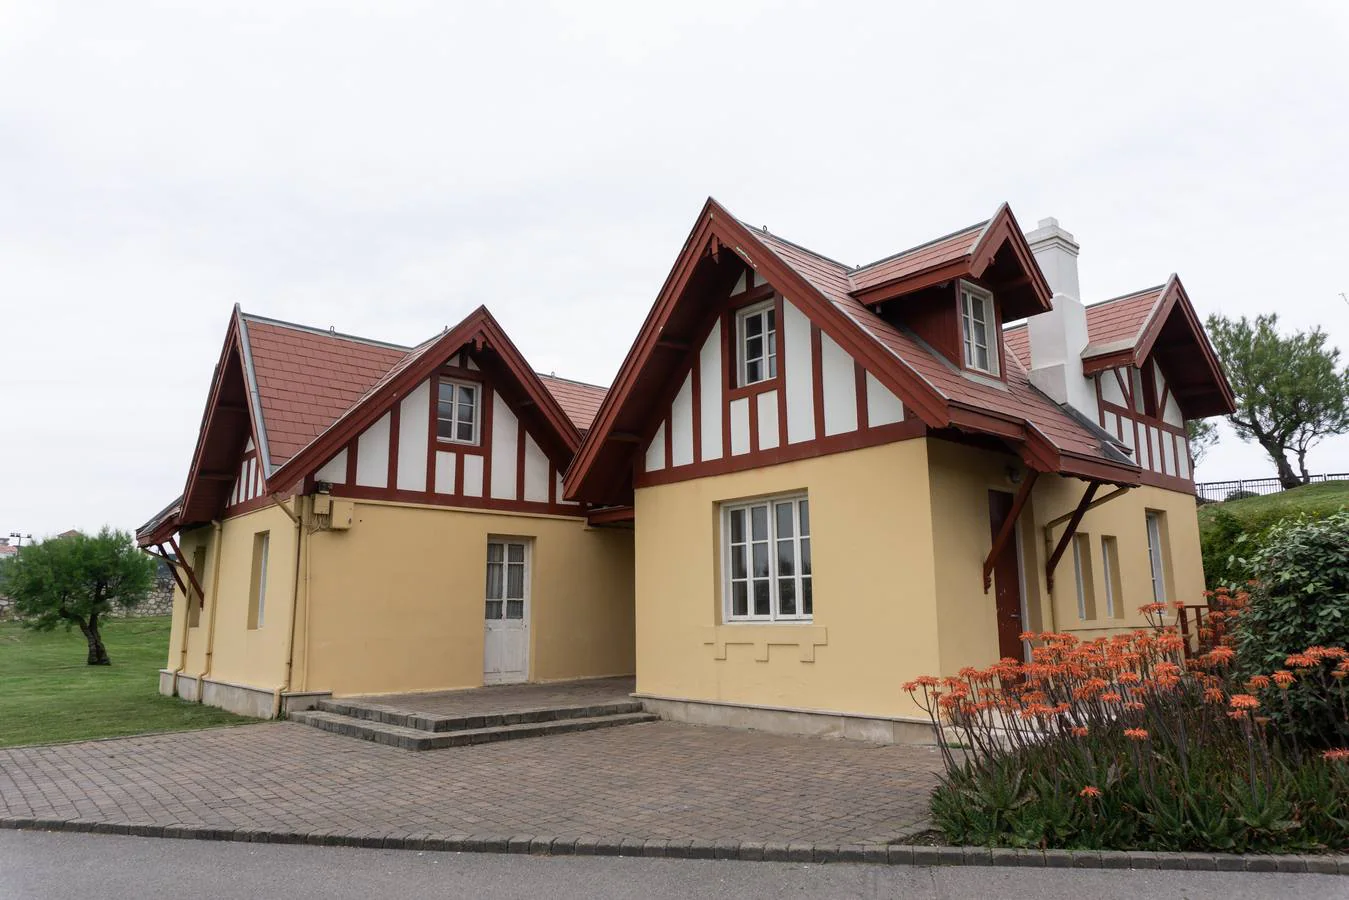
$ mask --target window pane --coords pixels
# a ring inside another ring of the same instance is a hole
[[[502,607],[503,605],[501,600],[488,600],[486,604],[486,610],[485,614],[487,619],[492,620],[498,620],[502,618]]]
[[[790,576],[795,574],[795,551],[794,542],[790,539],[777,541],[778,557],[778,576]]]
[[[464,385],[458,385],[459,397],[459,403],[462,405],[466,404],[470,406],[474,406],[476,395],[476,387]]]
[[[753,540],[766,540],[768,535],[767,526],[767,505],[755,506],[750,509],[751,517],[751,535]]]
[[[453,438],[454,434],[454,426],[452,421],[440,417],[437,421],[437,437],[448,440]]]
[[[457,426],[457,430],[456,439],[461,442],[470,443],[473,441],[473,427],[471,423],[460,422]]]
[[[495,542],[489,542],[487,552],[487,558],[489,562],[501,562],[503,558],[503,544]]]
[[[486,595],[487,599],[499,600],[502,596],[503,583],[502,566],[500,563],[495,563],[489,562],[487,568]]]
[[[510,564],[507,565],[506,594],[507,598],[522,598],[524,589],[524,565]]]
[[[793,502],[775,503],[775,512],[778,538],[790,538],[794,532]]]
[[[744,527],[745,509],[737,509],[730,512],[731,536],[731,543],[743,543],[745,539]]]
[[[439,382],[437,392],[437,399],[441,402],[452,402],[456,386],[449,382]]]
[[[777,360],[775,355],[769,357],[767,367],[768,369],[767,378],[775,378],[777,375]]]
[[[801,573],[806,576],[812,575],[812,571],[810,545],[810,540],[807,536],[800,539],[800,559]]]
[[[737,582],[732,585],[732,614],[736,616],[743,616],[747,615],[748,605],[748,585],[744,582]]]
[[[769,307],[763,313],[767,323],[767,330],[770,332],[774,331],[776,323],[775,318],[775,308]]]
[[[731,577],[734,579],[743,579],[747,577],[746,548],[743,544],[732,548],[731,553],[731,564],[732,568]]]
[[[976,366],[981,369],[989,370],[989,353],[987,348],[983,346],[976,346]]]
[[[766,542],[752,544],[753,556],[752,554],[753,574],[755,578],[767,578],[769,574],[769,565],[768,546]]]
[[[510,562],[517,562],[522,563],[524,560],[525,549],[523,544],[515,543],[506,544],[507,554],[507,560]]]
[[[800,534],[807,537],[810,533],[810,526],[808,500],[803,499],[798,502],[800,526]]]
[[[452,402],[443,400],[438,402],[437,407],[437,415],[439,419],[448,420],[453,419],[453,414],[454,406]]]
[[[458,420],[462,423],[473,423],[475,410],[472,405],[461,402],[458,406]]]
[[[746,339],[752,338],[756,338],[762,334],[763,321],[759,313],[745,317],[744,322]]]
[[[746,364],[745,384],[752,384],[763,380],[762,369],[762,363],[759,361],[753,361]]]
[[[802,610],[804,614],[809,615],[813,614],[812,580],[808,578],[802,580]]]
[[[763,341],[761,337],[751,337],[746,342],[745,356],[747,360],[757,360],[763,358]]]
[[[523,618],[523,599],[511,599],[506,601],[506,609],[505,618],[518,620]]]
[[[765,616],[770,615],[770,592],[771,583],[766,580],[754,582],[754,615]]]
[[[778,582],[779,598],[779,615],[796,615],[795,580],[788,578],[780,578]]]

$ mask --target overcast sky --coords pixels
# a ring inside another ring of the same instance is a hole
[[[608,384],[708,194],[741,217],[847,263],[862,263],[985,218],[1006,199],[1026,228],[1052,214],[1082,243],[1081,283],[1088,302],[1156,284],[1177,270],[1202,314],[1278,312],[1288,328],[1320,325],[1349,353],[1349,276],[1344,265],[1349,244],[1349,7],[1342,3],[1127,4],[1104,16],[1085,3],[615,3],[611,4],[325,3],[0,3],[0,534],[138,525],[181,491],[232,303],[256,313],[403,343],[419,342],[485,302],[538,370]],[[1197,471],[1201,481],[1273,473],[1261,451],[1228,435]],[[1349,437],[1324,442],[1309,458],[1315,471],[1349,470]]]

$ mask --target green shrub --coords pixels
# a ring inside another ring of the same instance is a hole
[[[1204,504],[1198,510],[1203,560],[1208,588],[1242,588],[1254,575],[1248,562],[1271,529],[1286,519],[1302,517],[1318,519],[1330,516],[1349,506],[1349,480],[1312,484],[1273,494],[1239,499],[1231,498],[1226,502]]]
[[[1236,647],[1241,671],[1248,675],[1290,668],[1289,660],[1310,647],[1349,646],[1349,511],[1341,511],[1323,519],[1289,519],[1273,527],[1248,562],[1257,583],[1236,628]],[[1280,701],[1269,706],[1280,732],[1310,748],[1349,747],[1349,726],[1339,709],[1330,707],[1331,696],[1317,682],[1333,676],[1323,666],[1306,668],[1306,675],[1284,692]]]

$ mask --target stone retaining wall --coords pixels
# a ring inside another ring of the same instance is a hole
[[[157,578],[148,597],[130,611],[116,606],[109,615],[112,618],[135,618],[155,616],[168,616],[172,614],[173,605],[174,581],[170,574]],[[13,601],[9,598],[0,596],[0,620],[8,620],[15,617],[12,611]]]

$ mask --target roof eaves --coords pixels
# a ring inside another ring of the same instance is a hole
[[[861,273],[866,270],[916,252],[944,241],[972,231],[977,228],[981,230],[978,237],[981,238],[994,219],[991,218],[956,230],[941,236],[848,270],[847,274],[851,276]],[[974,243],[978,244],[978,238]]]
[[[249,396],[251,417],[254,422],[259,455],[264,467],[264,478],[270,476],[274,470],[267,438],[266,428],[251,350],[246,318],[236,304],[236,313],[239,318],[240,347]]]

